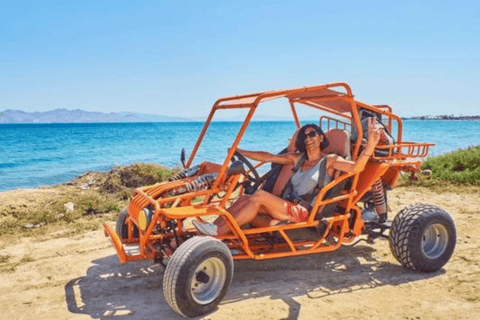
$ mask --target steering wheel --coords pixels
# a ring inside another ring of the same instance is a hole
[[[245,174],[245,177],[250,181],[254,183],[260,182],[261,179],[258,173],[255,168],[247,158],[246,158],[237,151],[235,151],[234,156],[236,156],[238,159],[240,161],[247,166],[250,171],[249,174]],[[253,177],[252,175],[253,173]]]

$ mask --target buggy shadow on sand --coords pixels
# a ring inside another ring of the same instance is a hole
[[[421,162],[433,144],[403,141],[403,121],[386,105],[374,106],[355,100],[350,87],[343,82],[316,86],[256,93],[219,99],[213,106],[183,171],[170,181],[136,189],[128,206],[119,215],[115,231],[108,225],[104,225],[105,234],[110,238],[121,263],[148,259],[160,263],[167,262],[163,284],[164,297],[169,306],[180,315],[193,317],[212,312],[226,295],[233,278],[234,260],[250,260],[257,261],[300,256],[334,251],[364,235],[372,242],[375,238],[388,238],[391,250],[395,258],[407,269],[429,272],[438,270],[449,261],[454,249],[456,240],[455,226],[449,214],[439,207],[427,204],[416,204],[406,207],[390,222],[387,215],[387,191],[394,187],[401,171],[419,172]],[[383,136],[362,172],[342,173],[318,192],[305,222],[262,227],[241,228],[226,208],[241,194],[251,194],[260,188],[269,192],[270,182],[290,168],[278,168],[261,176],[256,172],[263,163],[253,165],[236,151],[256,110],[272,99],[283,99],[296,127],[300,127],[296,108],[309,108],[318,112],[319,125],[332,143],[326,151],[356,161],[364,148],[368,119],[374,117],[383,129]],[[233,110],[246,109],[248,113],[232,144],[225,147],[227,155],[222,164],[204,162],[193,165],[196,155],[217,110]],[[228,234],[214,237],[200,236],[190,223],[192,219],[202,220],[214,215],[224,220],[231,230]]]
[[[277,260],[256,261],[244,260],[235,262],[235,276],[230,289],[221,304],[235,303],[250,299],[266,297],[272,300],[279,300],[288,307],[289,319],[295,319],[301,309],[294,298],[305,295],[312,299],[323,299],[336,294],[347,294],[353,291],[367,290],[386,285],[394,286],[427,279],[443,273],[443,269],[433,273],[415,273],[402,268],[398,265],[378,261],[372,255],[374,249],[369,246],[360,245],[353,248],[341,248],[338,252],[292,258],[284,258]],[[182,319],[162,299],[162,283],[164,275],[164,268],[149,261],[141,261],[119,266],[114,255],[92,261],[93,266],[87,270],[86,276],[70,280],[65,286],[66,302],[69,311],[76,314],[84,314],[96,319],[107,319],[117,316],[126,316],[130,319],[158,318],[160,314],[166,319]],[[343,266],[348,266],[348,271],[339,273]]]

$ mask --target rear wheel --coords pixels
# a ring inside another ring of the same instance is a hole
[[[180,246],[175,252],[168,264],[164,274],[163,287],[163,291],[165,299],[171,308],[178,313],[184,316],[193,317],[203,315],[214,310],[221,301],[229,289],[233,275],[233,260],[230,252],[227,246],[220,241],[211,237],[198,236],[189,239]]]
[[[116,225],[116,232],[120,239],[128,239],[128,225],[126,221],[127,216],[128,212],[127,208],[123,208],[117,218]],[[139,235],[139,231],[137,227],[138,226],[134,226],[134,233],[133,237],[138,239]]]
[[[404,208],[394,219],[390,231],[389,242],[391,251],[396,259],[405,267],[413,270],[428,271],[435,271],[441,268],[447,263],[454,251],[456,240],[456,232],[454,222],[448,213],[444,210],[438,207],[427,204],[417,204]]]

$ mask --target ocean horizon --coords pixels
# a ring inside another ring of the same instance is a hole
[[[168,167],[180,166],[180,152],[184,147],[188,158],[203,126],[204,121],[182,122],[59,123],[12,124],[0,124],[0,191],[29,188],[65,183],[89,171],[105,171],[117,166],[141,162],[148,163],[155,163]],[[429,156],[439,155],[463,148],[480,145],[480,121],[456,120],[403,120],[403,141],[424,142],[432,142],[437,145],[431,149]],[[252,121],[240,144],[242,149],[261,150],[276,153],[284,149],[295,129],[293,121]],[[204,160],[222,163],[226,154],[241,126],[242,121],[216,121],[211,123],[210,127],[195,158],[194,164]],[[302,124],[316,122],[302,120]]]

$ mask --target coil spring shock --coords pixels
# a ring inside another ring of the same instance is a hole
[[[183,170],[181,171],[175,175],[169,178],[169,181],[173,181],[180,180],[186,177],[185,172],[185,170]]]
[[[200,168],[201,167],[197,165],[187,169],[183,170],[178,173],[175,175],[169,178],[169,181],[174,181],[184,179],[184,178],[193,176],[199,172]]]
[[[378,180],[376,180],[371,189],[371,190],[373,194],[373,201],[375,209],[378,215],[381,216],[387,213],[387,209],[385,197],[384,190],[381,179],[380,177]]]
[[[199,191],[210,188],[212,184],[215,180],[217,176],[216,172],[211,174],[206,174],[197,178],[197,179],[185,184],[184,186],[176,190],[175,193],[176,195],[185,193],[190,192],[194,192]]]

